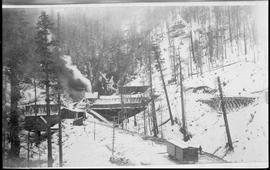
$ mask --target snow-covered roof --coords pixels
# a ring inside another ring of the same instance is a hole
[[[90,93],[92,92],[85,92],[85,98],[90,99],[94,99],[98,98],[98,92]]]
[[[36,104],[39,105],[46,105],[46,101],[37,101]],[[35,102],[31,102],[31,103],[26,104],[26,106],[31,106],[35,105]],[[57,103],[53,101],[50,101],[50,105],[56,105]]]
[[[168,142],[173,144],[181,148],[187,148],[191,147],[198,148],[198,146],[194,146],[179,140],[175,141],[177,140],[173,140],[171,139],[166,141],[168,141]]]
[[[84,110],[76,108],[64,107],[61,109],[65,109],[76,112],[86,112]]]
[[[123,94],[122,97],[125,98],[140,98],[144,96],[142,93],[138,93],[140,94]],[[112,95],[110,96],[100,96],[99,99],[121,99],[121,95]]]

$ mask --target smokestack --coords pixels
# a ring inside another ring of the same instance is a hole
[[[65,66],[72,71],[72,72],[74,79],[80,80],[86,87],[87,92],[93,93],[92,92],[92,88],[90,80],[85,77],[78,69],[77,66],[73,65],[72,61],[70,56],[66,55],[63,55],[62,58],[66,63]]]

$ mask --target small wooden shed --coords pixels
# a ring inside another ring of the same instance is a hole
[[[198,162],[199,147],[190,146],[185,143],[181,141],[176,141],[171,140],[167,141],[167,152],[171,158],[175,159],[181,162],[182,163],[193,163]]]
[[[61,118],[64,119],[73,119],[81,117],[85,117],[84,118],[86,117],[86,114],[84,110],[72,108],[63,107],[61,110]]]

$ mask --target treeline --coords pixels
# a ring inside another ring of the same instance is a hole
[[[22,127],[20,119],[22,112],[20,108],[19,102],[22,96],[22,91],[21,91],[25,84],[31,84],[35,90],[35,105],[37,101],[36,95],[36,89],[38,86],[46,90],[46,99],[45,99],[47,108],[46,111],[48,117],[50,114],[50,102],[61,93],[60,75],[67,74],[68,70],[64,67],[64,61],[60,59],[58,37],[50,40],[50,31],[55,30],[59,30],[59,27],[55,26],[49,17],[45,12],[41,12],[38,17],[35,24],[30,24],[34,21],[28,19],[25,11],[21,10],[8,9],[3,12],[3,71],[5,79],[3,83],[10,86],[10,95],[3,95],[4,99],[3,107],[4,113],[3,119],[4,139],[4,145],[3,149],[5,149],[5,136],[10,144],[10,149],[8,152],[8,158],[12,160],[12,163],[16,164],[20,154],[20,142],[19,132]],[[51,148],[50,132],[50,128],[47,128],[48,140],[48,148]],[[7,103],[7,97],[9,97],[10,106]],[[51,155],[48,161],[52,162]],[[48,125],[50,125],[50,119],[48,119]],[[5,155],[3,155],[3,159],[5,160]],[[9,117],[9,121],[7,121],[7,117]]]
[[[201,75],[205,72],[210,71],[218,67],[223,67],[226,59],[230,58],[231,60],[233,55],[236,61],[245,56],[245,60],[256,62],[257,59],[256,48],[258,46],[257,33],[254,17],[254,8],[249,6],[211,6],[209,7],[183,7],[174,9],[170,16],[172,21],[179,20],[180,17],[183,20],[185,25],[180,32],[181,28],[176,28],[179,24],[175,23],[174,27],[167,24],[169,34],[169,49],[170,57],[173,62],[172,66],[173,74],[173,79],[177,79],[177,70],[179,70],[179,62],[178,58],[181,57],[185,64],[185,70],[187,78],[195,74]],[[178,29],[178,32],[174,30]]]

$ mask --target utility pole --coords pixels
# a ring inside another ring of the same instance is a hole
[[[171,107],[170,109],[170,104],[167,91],[164,79],[162,70],[161,65],[159,59],[160,52],[156,50],[160,50],[156,47],[158,46],[154,46],[154,50],[156,61],[157,61],[161,76],[162,81],[165,94],[168,108],[171,122],[171,125],[174,125],[174,121],[172,116]]]
[[[121,112],[120,117],[122,120],[122,130],[124,127],[124,122],[123,118],[125,114],[124,107],[124,101],[122,92],[123,90],[123,77],[122,79],[121,77],[122,81],[120,79],[120,89],[122,90],[119,90],[120,94],[121,102],[121,109],[120,114]]]
[[[179,63],[180,69],[179,67],[180,71],[180,91],[181,103],[182,119],[183,129],[184,137],[184,141],[187,141],[188,139],[187,133],[186,122],[185,114],[184,103],[184,98],[183,85],[183,81],[182,68],[181,64],[180,51],[179,52]]]
[[[52,167],[53,163],[52,155],[52,151],[51,134],[51,129],[50,124],[51,126],[50,113],[50,107],[49,90],[49,85],[50,87],[49,81],[48,64],[47,62],[45,66],[46,74],[46,100],[47,122],[47,136],[48,152],[48,167]]]
[[[61,117],[61,98],[60,87],[60,83],[58,79],[58,110],[59,120],[58,124],[59,126],[59,166],[62,167],[63,165],[63,160],[62,143],[62,134]],[[60,41],[60,34],[59,30],[60,24],[60,16],[58,12],[57,17],[57,33],[59,43]],[[59,46],[58,51],[58,55],[60,58],[60,51],[59,53],[60,43]]]
[[[152,115],[153,121],[153,128],[154,136],[157,137],[158,131],[157,121],[156,116],[155,108],[155,104],[153,96],[152,78],[152,74],[151,59],[151,55],[148,55],[149,63],[148,62],[149,70],[149,76],[150,90],[151,106]],[[151,129],[150,130],[151,132]]]
[[[34,110],[35,114],[35,118],[37,118],[37,94],[36,87],[37,89],[36,84],[36,80],[34,77],[34,96],[35,100],[34,98],[35,102],[34,100],[35,109]]]
[[[94,134],[93,132],[94,137],[94,141],[95,141],[96,131],[96,122],[94,118]]]
[[[61,99],[60,92],[58,92],[58,111],[59,123],[58,121],[59,128],[58,126],[59,130],[59,142],[58,140],[59,146],[59,166],[62,167],[63,165],[63,157],[62,142],[62,129],[61,120],[62,122],[61,115]]]
[[[145,109],[143,112],[143,118],[144,122],[143,120],[144,128],[144,135],[146,135],[146,126],[145,113]]]
[[[217,78],[218,82],[218,85],[220,93],[221,105],[222,110],[225,124],[227,137],[228,141],[229,150],[233,150],[233,147],[230,133],[229,128],[227,117],[225,106],[223,98],[223,95],[220,81],[220,77]]]
[[[115,138],[115,117],[112,119],[114,119],[113,124],[113,130],[112,143],[112,158],[114,158],[114,152]]]
[[[27,138],[27,166],[30,167],[30,131],[28,131]]]

